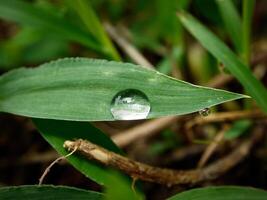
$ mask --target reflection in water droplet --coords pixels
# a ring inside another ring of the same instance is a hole
[[[209,115],[210,113],[210,109],[209,108],[205,108],[201,110],[200,109],[199,114],[204,117],[205,117]]]
[[[111,105],[111,112],[115,120],[130,120],[145,119],[148,115],[150,111],[150,103],[146,95],[142,92],[138,90],[132,89],[128,89],[120,92],[116,94],[112,100]]]

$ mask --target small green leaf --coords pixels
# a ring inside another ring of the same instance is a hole
[[[0,199],[5,200],[15,200],[13,199],[27,200],[31,199],[38,200],[55,199],[60,200],[70,199],[89,200],[101,200],[105,196],[100,193],[71,187],[61,186],[44,185],[40,186],[34,185],[28,185],[27,186],[23,186],[1,187],[0,190]]]
[[[256,189],[248,187],[227,186],[221,186],[219,187],[211,187],[195,189],[190,190],[176,195],[168,199],[169,200],[205,200],[209,199],[216,200],[265,200],[267,197],[267,192],[263,190]]]
[[[195,18],[189,14],[185,12],[179,12],[178,16],[183,24],[190,33],[214,56],[220,61],[224,64],[224,65],[241,83],[249,93],[257,102],[260,107],[267,113],[267,91],[261,82],[254,77],[252,73],[247,66],[243,64],[235,54],[215,35],[199,22]]]
[[[79,122],[63,121],[55,120],[37,119],[33,119],[34,123],[43,136],[50,144],[55,149],[62,155],[66,155],[69,153],[63,147],[63,143],[68,140],[79,138],[85,139],[90,141],[112,151],[117,153],[121,153],[121,150],[113,143],[109,137],[93,126],[87,122]],[[67,158],[67,159],[73,166],[86,176],[100,184],[107,185],[112,174],[110,170],[96,163],[76,154],[75,154]]]
[[[142,94],[147,98],[140,98],[144,104],[150,106],[150,111],[147,118],[152,118],[170,115],[178,115],[190,113],[225,102],[246,97],[247,96],[216,89],[198,86],[171,78],[156,71],[146,69],[136,65],[126,63],[110,62],[103,60],[95,60],[76,58],[68,58],[45,64],[38,68],[32,69],[20,69],[14,70],[0,77],[0,111],[38,118],[42,118],[81,121],[110,121],[117,120],[112,116],[111,104],[116,98],[120,92],[127,90],[134,91],[139,91],[138,94]]]

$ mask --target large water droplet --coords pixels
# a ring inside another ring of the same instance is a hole
[[[201,110],[200,109],[199,114],[204,117],[205,117],[209,115],[210,113],[210,109],[209,108],[205,108]]]
[[[134,89],[128,89],[120,92],[116,94],[112,100],[111,105],[111,112],[113,116],[116,120],[130,120],[145,119],[148,115],[150,111],[150,103],[146,95],[142,92],[138,90]]]

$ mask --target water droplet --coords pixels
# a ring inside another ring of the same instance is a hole
[[[120,92],[116,94],[112,100],[111,105],[111,112],[113,116],[116,120],[130,120],[145,119],[148,115],[150,111],[150,103],[146,95],[142,92],[138,90],[134,89],[128,89]]]
[[[210,109],[209,108],[205,108],[201,110],[200,109],[199,114],[204,117],[205,117],[209,115],[210,113]]]

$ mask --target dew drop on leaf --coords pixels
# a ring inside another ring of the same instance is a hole
[[[210,109],[209,108],[205,108],[201,110],[200,109],[199,114],[204,117],[205,117],[209,115],[210,113]]]
[[[114,96],[111,103],[111,107],[110,109],[114,119],[119,120],[129,120],[146,119],[150,111],[150,103],[146,95],[142,92],[138,90],[134,89],[129,89],[121,91]]]

